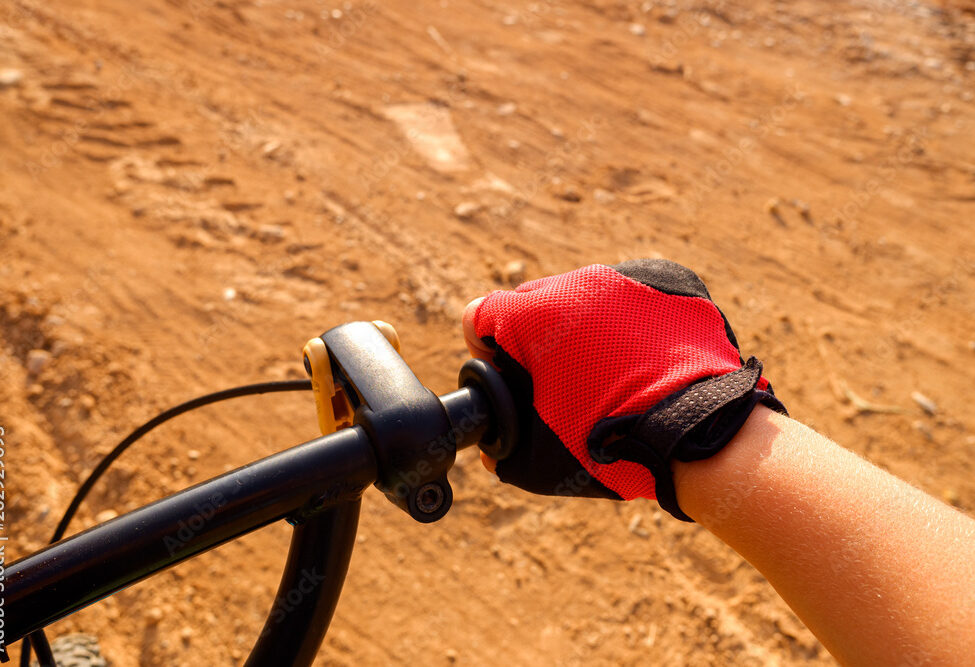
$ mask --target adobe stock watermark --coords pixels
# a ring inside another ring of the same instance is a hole
[[[0,6],[2,9],[2,15],[3,23],[10,28],[17,28],[22,26],[30,20],[39,20],[42,14],[41,11],[42,4],[36,0],[5,0]],[[0,36],[5,36],[2,31],[5,27],[0,24]]]
[[[402,160],[413,151],[413,146],[420,137],[420,132],[415,128],[411,128],[406,134],[408,144],[398,143],[375,158],[367,169],[364,180],[368,195],[373,194],[373,188],[385,179]]]
[[[519,25],[528,28],[537,27],[536,24],[544,18],[550,18],[556,16],[560,3],[550,0],[533,1],[512,10],[506,10],[502,22],[506,26]]]
[[[836,224],[835,228],[827,228],[827,232],[831,230],[837,232],[844,230],[851,234],[855,233],[859,226],[859,219],[865,209],[881,191],[892,184],[904,169],[911,165],[924,151],[924,144],[928,137],[927,127],[920,126],[908,131],[902,145],[895,154],[887,158],[876,168],[875,173],[855,186],[851,195],[839,206],[832,211],[832,218]]]
[[[658,50],[654,50],[649,54],[651,59],[668,60],[678,55],[682,47],[697,37],[698,33],[710,24],[712,15],[721,11],[727,3],[723,0],[705,2],[693,11],[680,13],[673,22],[677,33],[663,42]]]
[[[570,159],[584,150],[584,146],[595,141],[600,131],[608,122],[606,118],[595,114],[583,121],[572,136],[546,155],[544,165],[541,169],[532,170],[532,177],[526,182],[515,186],[514,198],[505,205],[490,209],[488,223],[492,225],[497,225],[509,220],[520,210],[530,205],[545,185],[550,183],[568,169]],[[528,166],[519,161],[516,166],[523,169]]]
[[[742,164],[747,156],[755,151],[770,132],[780,129],[786,119],[807,96],[796,81],[787,88],[785,97],[777,104],[749,122],[747,133],[722,151],[721,157],[708,165],[705,169],[703,177],[696,181],[689,196],[692,205],[699,208],[711,194],[733,175]]]
[[[617,284],[601,280],[598,287],[575,291],[565,297],[564,303],[557,312],[554,320],[549,323],[542,332],[530,341],[528,352],[534,363],[543,362],[546,357],[562,347],[567,340],[588,340],[587,332],[579,329],[587,329],[592,325],[593,315],[602,312],[603,299],[607,292],[617,289]]]
[[[207,501],[194,505],[195,513],[185,519],[178,521],[176,531],[171,535],[166,535],[163,541],[169,555],[174,556],[180,551],[196,536],[203,530],[209,521],[215,515],[217,510],[228,503],[222,493],[218,492],[209,497]]]
[[[301,577],[295,585],[285,593],[277,595],[260,637],[264,637],[272,631],[274,627],[285,621],[290,613],[296,610],[307,597],[316,591],[321,583],[325,580],[325,576],[319,572],[317,568],[306,569],[301,570]]]
[[[205,355],[214,343],[220,342],[225,334],[236,326],[241,326],[259,316],[260,304],[246,299],[240,299],[235,296],[230,303],[236,304],[232,313],[224,312],[216,312],[211,323],[199,335],[199,349],[196,354]],[[286,272],[292,265],[294,258],[291,254],[286,254],[267,262],[261,266],[262,273],[278,276]],[[303,240],[300,235],[296,239],[297,244],[302,244]]]
[[[327,31],[325,42],[317,42],[314,47],[315,53],[322,58],[326,58],[332,55],[337,51],[346,47],[351,40],[379,11],[379,4],[370,1],[353,7],[341,12],[338,17],[332,15],[328,9],[322,9],[322,18],[326,19],[326,13],[329,13]]]
[[[588,468],[584,467],[572,474],[565,477],[554,487],[553,491],[555,496],[562,496],[571,497],[576,496],[591,486],[593,480],[595,479],[596,465],[587,460],[585,464]]]
[[[410,492],[430,477],[439,466],[456,453],[456,444],[463,441],[464,437],[482,428],[488,424],[490,415],[475,408],[467,408],[458,423],[452,425],[450,431],[427,443],[424,457],[419,460],[412,469],[400,472],[397,476],[393,488],[395,494],[400,498],[406,498]]]
[[[949,308],[965,306],[964,296],[961,292],[963,275],[969,279],[975,276],[975,261],[967,260],[961,257],[955,257],[945,279],[928,283],[917,302],[921,307],[914,307],[898,310],[899,318],[891,322],[897,335],[877,336],[875,350],[878,357],[885,362],[897,361],[898,342],[917,334],[926,317],[935,318],[936,316],[928,306],[935,304]]]

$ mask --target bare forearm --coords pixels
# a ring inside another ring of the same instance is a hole
[[[841,662],[851,664],[965,664],[975,655],[975,521],[879,469],[799,423],[761,407],[756,409],[736,438],[716,456],[702,462],[674,464],[679,504],[689,515],[720,537],[760,570],[808,626]]]

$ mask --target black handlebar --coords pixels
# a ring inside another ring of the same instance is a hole
[[[165,568],[317,503],[331,498],[329,505],[356,500],[375,478],[375,459],[365,433],[357,426],[299,445],[192,487],[60,541],[11,564],[7,570],[7,638],[11,643],[32,632]]]
[[[460,374],[461,388],[439,398],[424,388],[379,332],[366,322],[339,326],[323,335],[335,368],[336,381],[354,401],[356,425],[287,449],[128,513],[49,546],[10,565],[6,570],[6,637],[8,644],[157,572],[277,520],[286,519],[295,526],[289,557],[275,602],[247,665],[310,665],[320,645],[337,603],[354,542],[361,494],[374,483],[391,499],[420,521],[437,520],[449,509],[451,493],[445,477],[458,449],[477,444],[493,455],[510,451],[517,433],[511,398],[497,373],[485,362],[470,360]]]

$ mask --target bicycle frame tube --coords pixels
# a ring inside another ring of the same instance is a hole
[[[377,472],[374,451],[365,432],[357,426],[291,448],[192,487],[59,542],[11,564],[6,571],[6,642],[13,643],[26,635],[157,572],[260,527],[303,511],[357,501],[364,489],[375,481]]]
[[[287,562],[275,599],[263,629],[244,667],[260,667],[267,665],[306,667],[312,665],[336,608],[353,550],[361,502],[357,500],[330,508],[311,517],[295,526]]]

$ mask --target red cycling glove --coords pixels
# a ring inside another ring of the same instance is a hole
[[[485,298],[473,316],[476,334],[494,351],[494,361],[514,394],[516,405],[533,407],[521,418],[519,447],[496,467],[501,480],[539,494],[618,498],[655,497],[663,508],[682,520],[692,520],[677,505],[670,467],[671,460],[693,461],[712,456],[731,440],[759,401],[785,413],[762,374],[762,365],[753,357],[743,363],[734,333],[698,276],[687,268],[665,260],[634,260],[612,267],[598,264],[522,284],[513,291],[496,291]]]

